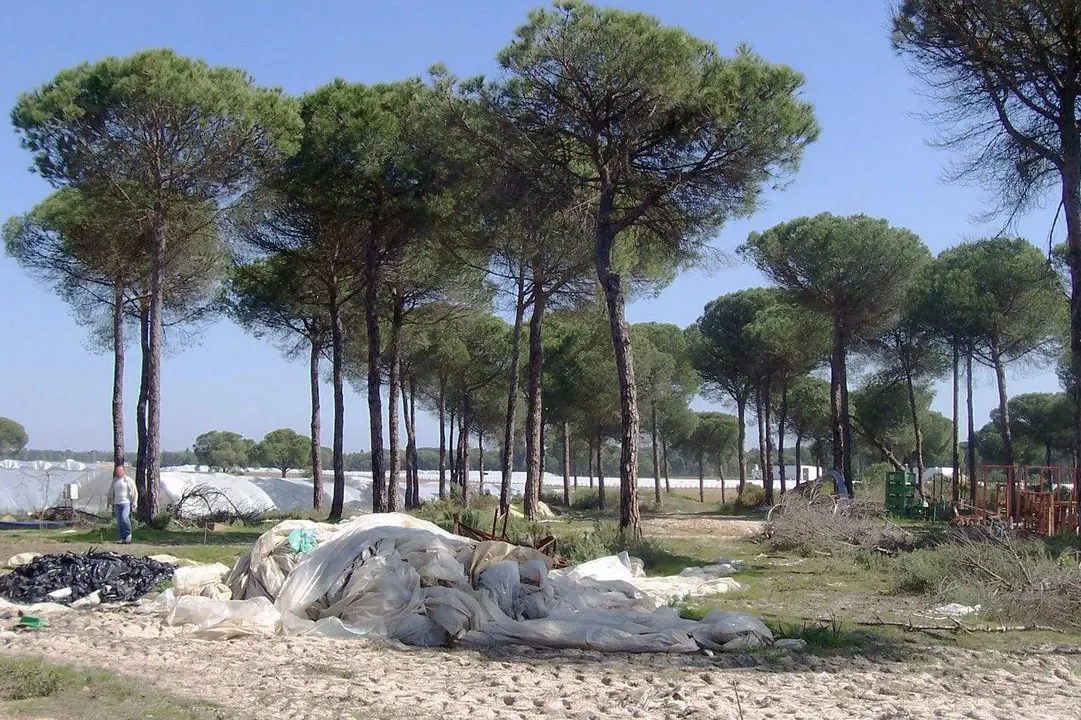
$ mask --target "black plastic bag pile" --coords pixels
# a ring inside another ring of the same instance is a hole
[[[153,591],[164,581],[172,578],[173,568],[169,565],[146,558],[129,556],[107,551],[91,551],[87,553],[70,553],[40,556],[30,563],[16,568],[11,574],[0,576],[0,596],[17,603],[55,602],[66,604],[100,591],[101,602],[127,602],[135,600]],[[58,598],[49,594],[70,588],[70,595],[63,591]]]

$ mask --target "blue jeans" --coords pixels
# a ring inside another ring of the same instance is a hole
[[[121,542],[130,540],[132,535],[130,516],[130,503],[114,504],[114,513],[117,521],[119,538]]]

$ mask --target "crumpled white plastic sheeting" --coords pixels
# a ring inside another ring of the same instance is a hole
[[[679,652],[773,643],[772,633],[757,619],[741,613],[713,613],[702,621],[683,620],[673,608],[658,609],[654,596],[667,596],[672,582],[703,584],[702,578],[644,578],[640,562],[625,555],[599,559],[567,570],[549,572],[548,560],[534,551],[498,543],[482,543],[450,534],[433,524],[402,514],[364,515],[336,528],[293,521],[280,524],[259,539],[249,554],[238,561],[228,580],[234,600],[187,596],[164,600],[170,625],[191,625],[205,638],[277,633],[344,637],[383,637],[413,645],[434,646],[455,642],[482,647],[515,644],[547,648],[576,648],[616,652]],[[292,556],[293,567],[282,561],[284,538],[297,527],[315,527],[319,532],[318,545],[306,554]]]

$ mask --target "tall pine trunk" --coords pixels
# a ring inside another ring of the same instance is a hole
[[[402,381],[400,384],[400,389],[402,412],[406,434],[406,446],[404,454],[405,486],[405,508],[408,510],[415,508],[413,493],[411,464],[413,439],[412,441],[412,430],[409,423],[409,412],[407,382]]]
[[[401,462],[400,433],[397,398],[400,392],[401,380],[401,332],[403,321],[403,312],[404,300],[400,291],[396,288],[393,294],[393,306],[390,333],[390,361],[388,385],[388,408],[389,476],[386,496],[387,510],[395,513],[398,508],[398,490],[400,478]]]
[[[766,483],[766,473],[767,439],[768,431],[765,418],[764,402],[761,379],[755,390],[755,401],[759,443],[758,452],[759,465],[763,490],[765,493]]]
[[[598,431],[596,442],[596,470],[598,486],[598,499],[599,509],[603,511],[605,508],[605,489],[604,478],[605,474],[603,464],[603,442],[600,432]]]
[[[439,499],[444,501],[447,497],[447,441],[446,426],[447,422],[446,403],[446,381],[441,379],[440,383],[438,400],[439,426]]]
[[[141,300],[140,317],[140,340],[141,354],[140,385],[136,411],[137,452],[136,484],[139,495],[138,506],[139,516],[147,523],[153,518],[147,502],[147,454],[148,450],[147,413],[149,390],[149,307],[146,299]]]
[[[469,450],[469,441],[471,418],[470,396],[467,390],[463,397],[463,405],[460,419],[459,442],[461,453],[459,467],[461,490],[461,499],[464,506],[468,507],[469,492],[468,488],[470,471]]]
[[[118,279],[114,285],[113,318],[113,334],[114,368],[112,404],[113,454],[113,462],[116,467],[125,464],[124,439],[124,378],[125,356],[124,315],[124,284]]]
[[[698,452],[699,478],[699,499],[700,503],[704,503],[704,480],[705,476],[704,459],[704,450],[700,448]]]
[[[655,483],[655,502],[659,510],[662,502],[661,487],[661,480],[659,454],[656,403],[655,399],[650,399],[651,421],[652,464]]]
[[[519,382],[520,344],[526,303],[525,290],[525,273],[526,265],[522,261],[516,281],[517,292],[510,361],[508,372],[508,388],[507,409],[504,428],[500,494],[500,513],[509,513],[512,474],[514,463],[514,430],[517,419],[517,413]]]
[[[611,254],[615,237],[611,223],[614,206],[614,190],[610,187],[601,190],[596,236],[595,266],[599,282],[603,289],[608,312],[619,383],[621,414],[620,507],[620,529],[629,530],[636,539],[641,535],[637,490],[638,474],[639,413],[630,334],[625,314],[625,302],[621,276],[612,270]]]
[[[716,458],[718,476],[721,492],[721,505],[726,505],[725,480],[722,467],[723,461],[719,452]]]
[[[1062,132],[1062,141],[1064,161],[1061,172],[1061,196],[1067,227],[1067,249],[1071,283],[1070,310],[1070,349],[1072,372],[1075,384],[1081,382],[1081,146],[1073,117],[1073,109],[1069,112],[1071,132]],[[1073,447],[1075,473],[1081,465],[1081,396],[1073,395]],[[1077,493],[1077,517],[1081,519],[1081,493]],[[1078,393],[1077,388],[1071,388],[1072,393]],[[1081,521],[1077,528],[1081,532]]]
[[[773,455],[772,411],[772,375],[767,372],[765,387],[763,393],[763,410],[765,414],[765,450],[764,455],[765,501],[767,505],[772,505],[774,501],[774,482],[772,462]]]
[[[849,495],[853,495],[851,460],[851,426],[848,404],[846,349],[846,335],[844,326],[840,318],[835,316],[833,326],[833,347],[831,359],[831,420],[833,439],[833,470],[842,473]]]
[[[542,480],[542,457],[543,453],[542,420],[542,327],[546,298],[539,288],[534,287],[531,318],[529,324],[529,369],[526,426],[526,452],[527,460],[524,499],[524,515],[530,521],[536,521],[537,508],[536,504]]]
[[[991,344],[991,352],[993,368],[996,376],[999,406],[1002,426],[1001,433],[1004,449],[1005,463],[1009,469],[1008,473],[1008,490],[1010,501],[1011,518],[1019,519],[1019,509],[1017,499],[1017,479],[1014,470],[1014,459],[1013,440],[1008,401],[1004,363],[996,341]]]
[[[335,287],[332,291],[330,310],[332,345],[332,377],[334,404],[333,449],[333,496],[329,518],[333,523],[342,520],[344,505],[345,474],[344,465],[344,334],[340,308]],[[375,467],[377,449],[373,446],[372,456],[373,472]],[[375,486],[373,473],[373,493]]]
[[[478,488],[478,495],[484,495],[485,479],[484,456],[483,431],[479,426],[477,429],[478,455],[479,481]]]
[[[388,508],[386,481],[386,471],[384,461],[383,430],[384,426],[381,393],[382,384],[381,367],[381,332],[379,318],[378,295],[382,281],[380,245],[372,235],[368,240],[364,270],[365,278],[365,321],[368,339],[367,368],[367,398],[370,420],[370,442],[371,448],[373,512],[386,512]]]
[[[458,413],[457,408],[452,405],[449,412],[449,450],[450,484],[451,488],[458,483],[457,467],[460,460],[459,449],[455,439],[455,434],[458,427]],[[453,489],[451,489],[449,494],[453,495]]]
[[[588,450],[588,471],[589,487],[594,489],[594,443],[591,437],[587,442]]]
[[[917,486],[921,493],[924,471],[923,442],[922,430],[917,405],[913,375],[909,366],[906,362],[904,367],[907,393],[909,403],[910,417],[914,431],[917,466]]]
[[[780,492],[782,496],[786,493],[786,466],[784,458],[784,445],[786,424],[788,412],[788,377],[782,378],[782,395],[778,418],[778,430],[777,459],[779,470],[779,476]]]
[[[670,484],[668,454],[668,448],[667,435],[661,432],[661,441],[663,462],[662,463],[665,487],[665,493],[671,493]]]
[[[799,488],[802,483],[802,433],[797,431],[794,444],[795,458],[795,488]]]
[[[569,508],[571,503],[571,481],[570,483],[571,469],[570,434],[568,421],[563,421],[562,426],[563,466],[563,485],[564,507]]]
[[[147,520],[153,517],[157,510],[159,487],[161,439],[161,363],[164,340],[163,323],[166,255],[165,210],[160,199],[155,199],[152,230],[153,238],[151,273],[149,293],[149,328],[147,388],[147,437],[146,448],[145,511]]]
[[[969,347],[966,358],[967,382],[967,395],[966,399],[967,409],[967,437],[966,458],[970,480],[969,485],[970,505],[975,506],[976,502],[976,479],[977,475],[976,460],[975,422],[973,411],[973,366],[972,351]]]
[[[737,430],[738,435],[737,444],[737,456],[739,477],[738,486],[738,494],[742,495],[745,489],[747,476],[747,463],[745,447],[746,435],[746,415],[747,395],[746,390],[736,396],[738,429]]]
[[[953,386],[952,403],[951,454],[951,464],[953,475],[951,486],[951,500],[953,504],[958,504],[960,493],[960,469],[959,446],[959,421],[960,371],[959,345],[955,337],[953,344],[952,371]]]
[[[410,476],[409,481],[412,486],[412,495],[415,508],[420,507],[421,503],[419,496],[419,456],[417,444],[416,417],[416,380],[411,375],[408,381],[409,389],[409,439],[410,447],[408,451],[409,459]]]
[[[310,420],[313,484],[313,510],[319,510],[323,507],[324,493],[322,473],[321,438],[320,369],[320,359],[322,348],[321,334],[314,330],[310,336],[310,383],[311,415]]]

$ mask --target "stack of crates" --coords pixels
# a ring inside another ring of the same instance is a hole
[[[906,517],[914,515],[922,508],[917,496],[916,483],[916,474],[912,472],[897,471],[886,473],[886,487],[885,502],[887,514],[895,516]]]

